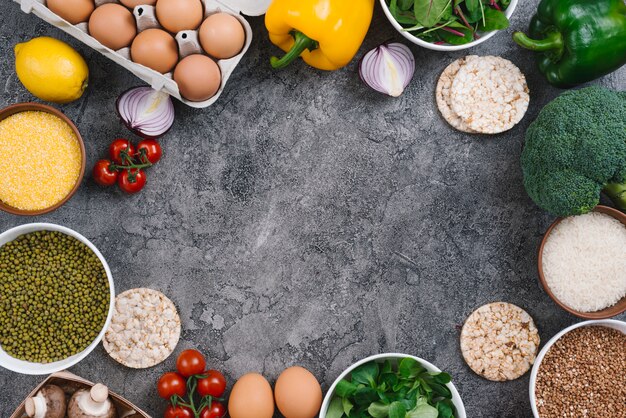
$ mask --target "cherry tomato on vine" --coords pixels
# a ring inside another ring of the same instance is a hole
[[[131,194],[139,192],[145,186],[146,182],[146,176],[144,171],[140,169],[125,169],[119,174],[118,181],[118,185],[120,189],[127,193]]]
[[[224,394],[226,387],[226,380],[222,373],[216,370],[208,370],[202,374],[208,376],[205,378],[198,379],[197,384],[197,391],[200,396],[211,396],[219,398]]]
[[[157,163],[161,159],[162,155],[162,150],[160,144],[156,140],[152,139],[146,139],[141,141],[140,141],[137,147],[137,152],[140,156],[144,154],[148,161],[153,164]]]
[[[194,375],[202,374],[205,368],[206,364],[205,358],[199,351],[191,349],[183,351],[179,356],[176,363],[179,373],[184,376],[187,377]]]
[[[116,164],[123,165],[128,162],[126,160],[122,161],[121,152],[124,150],[126,150],[130,156],[135,155],[135,148],[128,139],[118,138],[111,143],[109,147],[109,155],[112,161],[114,161]]]
[[[184,397],[186,393],[186,382],[184,378],[177,373],[173,372],[168,372],[161,376],[157,384],[157,390],[160,397],[166,399],[170,399],[172,396],[177,395],[180,397]]]
[[[114,185],[118,178],[118,172],[110,169],[111,161],[107,160],[98,160],[94,166],[92,172],[92,176],[95,182],[101,186],[105,186],[106,187]]]
[[[203,408],[200,414],[200,418],[221,418],[225,416],[226,410],[223,404],[216,401],[212,401],[211,407],[207,407]]]
[[[164,418],[194,418],[193,412],[188,408],[180,405],[175,407],[170,404],[166,409],[164,413]]]

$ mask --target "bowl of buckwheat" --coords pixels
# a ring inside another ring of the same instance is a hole
[[[626,322],[606,319],[586,321],[575,324],[557,333],[544,347],[539,354],[531,372],[529,392],[532,411],[535,418],[547,418],[567,416],[577,417],[594,416],[610,417],[623,410],[626,397],[626,339]]]

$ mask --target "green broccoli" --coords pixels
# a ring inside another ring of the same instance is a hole
[[[617,92],[601,87],[589,87],[583,89],[565,92],[542,109],[537,118],[528,128],[521,163],[526,191],[535,203],[543,209],[557,216],[566,216],[586,213],[592,210],[599,202],[600,193],[603,192],[612,199],[617,207],[626,212],[626,92]]]

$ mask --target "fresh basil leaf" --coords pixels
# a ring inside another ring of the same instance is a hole
[[[413,7],[414,1],[415,0],[398,0],[398,5],[401,10],[405,11],[409,10]]]
[[[406,418],[407,412],[405,406],[400,402],[393,402],[389,407],[389,418]]]
[[[460,45],[468,43],[473,41],[473,31],[466,27],[461,28],[455,28],[454,30],[459,31],[457,32],[463,33],[463,37],[457,35],[441,29],[437,30],[440,37],[446,42],[452,45]]]
[[[351,410],[352,410],[354,405],[352,403],[349,399],[350,398],[342,398],[342,407],[344,412],[348,417],[350,414]]]
[[[422,404],[410,411],[406,414],[406,418],[438,418],[439,413],[437,409],[432,406],[426,404]]]
[[[370,387],[362,387],[357,389],[353,396],[354,402],[358,405],[367,405],[380,399],[376,390]]]
[[[336,387],[334,392],[337,396],[342,397],[347,397],[351,396],[355,393],[357,389],[357,385],[351,382],[344,379],[343,379],[341,380],[340,380]]]
[[[452,406],[445,401],[439,401],[441,402],[437,402],[436,406],[439,416],[438,418],[452,418],[454,412]]]
[[[448,373],[442,372],[429,372],[428,374],[432,377],[435,382],[442,384],[446,384],[450,383],[451,379],[451,377]]]
[[[405,358],[401,360],[398,366],[398,374],[402,377],[407,379],[416,377],[425,370],[419,363],[419,362],[411,358]]]
[[[360,383],[372,386],[373,388],[376,384],[376,380],[378,376],[379,372],[379,368],[378,363],[373,361],[364,364],[358,367],[352,371],[351,375],[351,379],[353,383]]]
[[[368,413],[374,418],[384,418],[388,417],[389,413],[389,405],[384,404],[380,402],[375,402],[371,404],[370,404],[367,410]]]
[[[342,399],[336,396],[334,396],[329,405],[328,409],[326,413],[326,418],[341,418],[344,414],[344,412],[342,404]]]
[[[435,26],[441,19],[450,0],[414,0],[414,11],[416,20],[422,25],[427,28]]]
[[[484,7],[484,22],[480,22],[478,29],[484,32],[487,32],[495,30],[501,30],[505,29],[509,27],[509,21],[505,14],[501,11],[499,11],[490,7]]]

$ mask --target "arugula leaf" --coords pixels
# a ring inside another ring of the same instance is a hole
[[[328,409],[326,413],[326,418],[341,418],[344,414],[344,412],[342,404],[342,400],[340,397],[334,396],[336,397],[333,397],[329,405]]]
[[[406,418],[407,412],[405,406],[400,402],[397,401],[392,403],[389,407],[389,418]]]
[[[376,386],[376,379],[379,374],[379,367],[378,363],[374,362],[369,362],[356,368],[351,374],[351,379],[353,383],[360,383],[374,387]]]
[[[347,397],[353,395],[356,391],[358,387],[353,383],[345,379],[341,379],[343,380],[340,380],[335,389],[335,394],[341,397]]]
[[[414,0],[414,12],[416,20],[425,27],[433,27],[441,20],[449,3],[449,0]]]
[[[427,404],[423,404],[418,406],[414,409],[410,411],[406,414],[406,418],[438,418],[439,413],[437,409]]]
[[[367,410],[368,413],[374,418],[384,418],[388,417],[389,413],[389,410],[390,406],[382,403],[380,402],[375,402],[371,404],[370,404]]]
[[[501,11],[499,11],[490,7],[486,7],[484,10],[484,21],[480,23],[478,29],[482,31],[487,32],[495,30],[500,30],[505,29],[509,27],[509,21],[505,14]]]
[[[343,411],[348,417],[350,414],[350,413],[354,406],[350,400],[346,397],[342,398],[342,405]]]

